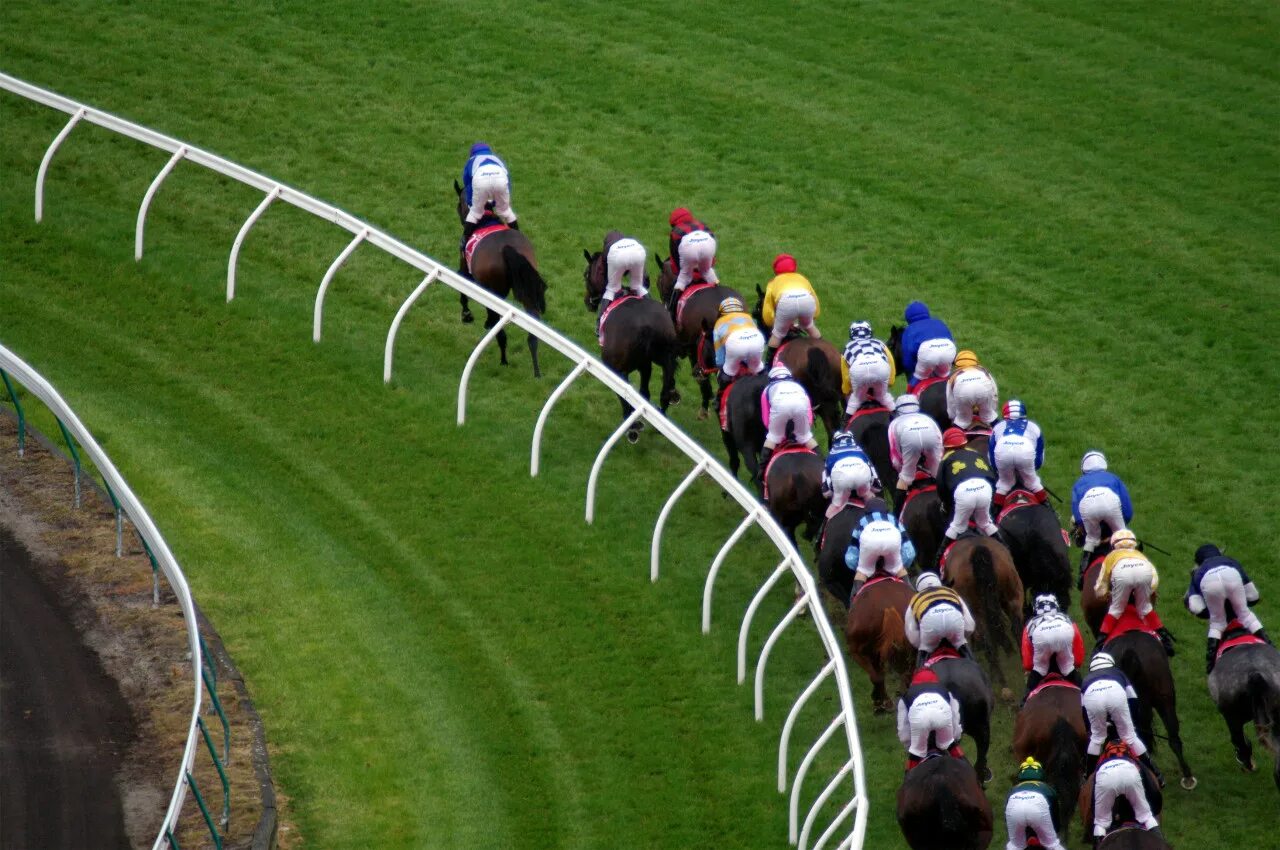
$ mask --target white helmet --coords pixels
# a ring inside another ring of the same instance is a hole
[[[1108,470],[1108,464],[1105,456],[1101,451],[1091,450],[1082,457],[1081,466],[1081,472],[1086,473],[1097,471]]]
[[[1093,658],[1090,663],[1090,672],[1115,667],[1115,659],[1110,653],[1104,652],[1099,652]]]
[[[1055,612],[1060,612],[1060,607],[1057,598],[1052,594],[1040,594],[1035,597],[1033,604],[1033,609],[1036,615],[1045,614]]]
[[[776,364],[769,370],[768,377],[771,381],[776,380],[788,379],[792,377],[792,374],[786,366],[781,364]]]
[[[894,404],[894,413],[901,415],[905,415],[910,413],[919,412],[919,402],[916,395],[909,393],[905,393],[897,397]]]
[[[915,583],[915,590],[918,592],[942,586],[941,579],[937,572],[925,571],[920,574]]]

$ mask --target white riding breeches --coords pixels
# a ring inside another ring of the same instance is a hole
[[[904,571],[901,552],[902,538],[894,523],[884,520],[877,520],[868,524],[861,532],[858,542],[858,564],[856,570],[857,575],[865,580],[873,576],[879,559],[883,558],[883,571],[891,575],[897,575]]]
[[[719,282],[713,266],[716,255],[717,245],[715,238],[707,231],[694,231],[684,235],[678,246],[678,251],[680,268],[674,286],[676,291],[683,291],[691,281],[694,273],[699,273],[704,281],[714,284]]]
[[[953,540],[958,538],[966,530],[970,517],[982,533],[988,536],[994,535],[998,529],[991,519],[991,506],[993,491],[990,482],[982,478],[972,478],[957,485],[954,492],[955,512],[951,523],[944,535]]]
[[[863,401],[873,399],[892,411],[893,399],[889,389],[890,366],[887,360],[882,357],[864,356],[856,359],[849,366],[850,381],[852,386],[852,392],[849,399],[846,413],[851,414],[856,411]]]
[[[817,302],[814,296],[806,290],[797,288],[786,291],[781,294],[775,307],[774,322],[770,339],[770,344],[777,347],[791,330],[797,326],[803,328],[810,337],[817,338],[821,336],[814,322],[814,316],[817,310]]]
[[[1140,771],[1137,765],[1125,759],[1118,758],[1108,760],[1099,767],[1095,776],[1093,836],[1104,837],[1110,827],[1116,798],[1122,796],[1127,799],[1139,823],[1147,830],[1159,826],[1144,793]]]
[[[644,269],[646,258],[645,247],[635,239],[625,238],[614,243],[610,248],[607,255],[607,266],[608,272],[605,293],[605,299],[615,298],[622,289],[622,279],[625,274],[628,280],[628,288],[638,295],[647,295],[648,290],[644,283]]]
[[[1075,660],[1073,650],[1075,634],[1075,628],[1069,619],[1056,617],[1047,621],[1038,623],[1030,636],[1033,654],[1032,669],[1043,677],[1054,667],[1064,676],[1075,669]]]
[[[1091,755],[1098,755],[1107,736],[1108,720],[1115,725],[1118,736],[1139,757],[1148,749],[1138,736],[1130,714],[1128,695],[1124,687],[1114,680],[1103,679],[1091,683],[1082,695],[1082,701],[1090,727],[1090,740],[1086,751]]]
[[[995,492],[1001,495],[1008,495],[1019,478],[1025,487],[1033,492],[1041,491],[1043,487],[1035,467],[1036,447],[1034,442],[1021,435],[1008,435],[1001,438],[994,448],[994,458],[998,476]]]
[[[914,379],[921,380],[931,377],[947,377],[950,373],[952,364],[955,358],[957,351],[954,341],[947,339],[935,339],[923,342],[918,348],[914,373]]]
[[[930,418],[922,414],[909,414],[909,419],[903,423],[896,422],[892,425],[896,434],[896,444],[901,457],[901,464],[899,472],[898,487],[904,489],[908,488],[914,480],[921,460],[928,475],[936,478],[941,462],[943,451],[942,435],[936,423]]]
[[[953,648],[958,649],[966,644],[965,621],[963,613],[952,604],[935,604],[923,614],[919,623],[920,642],[917,649],[930,653],[937,649],[943,639],[947,640]]]
[[[952,378],[953,382],[948,388],[948,412],[957,428],[965,430],[973,425],[975,407],[981,421],[987,424],[993,423],[998,416],[997,407],[997,389],[993,380],[983,371],[975,368],[963,370]]]
[[[872,495],[872,483],[874,479],[874,472],[866,462],[856,456],[839,460],[831,470],[830,478],[832,493],[832,500],[827,517],[833,517],[841,511],[849,501],[853,493],[857,494],[858,498],[865,503]]]
[[[1126,529],[1120,497],[1108,487],[1092,487],[1082,496],[1079,506],[1079,513],[1085,531],[1084,551],[1093,552],[1101,541],[1101,527],[1104,522],[1113,532]]]
[[[1018,790],[1011,794],[1006,805],[1006,822],[1009,839],[1005,850],[1025,850],[1032,830],[1044,850],[1067,850],[1060,841],[1053,826],[1053,820],[1048,799],[1042,794],[1029,790]]]
[[[1124,557],[1113,566],[1110,577],[1111,584],[1109,614],[1114,617],[1118,617],[1122,614],[1131,596],[1138,615],[1144,618],[1152,611],[1153,607],[1151,600],[1154,569],[1150,562],[1141,557]]]
[[[813,442],[811,426],[811,406],[807,395],[801,386],[792,382],[788,382],[784,385],[771,391],[768,431],[765,443],[766,448],[775,448],[785,440],[788,422],[793,425],[795,441],[803,446]]]
[[[764,334],[755,328],[746,328],[731,332],[725,340],[725,358],[723,370],[730,378],[738,375],[744,365],[748,374],[757,374],[763,370],[763,354],[766,342]]]
[[[899,712],[899,737],[911,755],[921,759],[929,752],[929,738],[932,733],[938,749],[948,750],[961,736],[960,724],[948,700],[939,694],[926,693],[918,696],[905,713]]]
[[[510,204],[509,175],[504,168],[491,164],[486,164],[477,169],[472,176],[472,202],[465,221],[473,224],[478,223],[484,215],[486,205],[491,202],[494,204],[494,212],[501,220],[508,224],[516,221],[517,217]]]
[[[1261,621],[1248,607],[1245,585],[1240,574],[1233,566],[1226,565],[1213,568],[1206,572],[1200,583],[1200,590],[1209,614],[1208,638],[1220,639],[1228,624],[1225,606],[1230,601],[1234,613],[1241,625],[1252,633],[1262,628]]]

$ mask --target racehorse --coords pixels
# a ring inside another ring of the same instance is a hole
[[[811,338],[798,331],[793,331],[782,344],[775,356],[774,363],[786,366],[796,381],[803,386],[809,397],[816,417],[822,421],[826,429],[829,445],[832,436],[839,427],[844,408],[842,380],[842,360],[840,352],[828,340]],[[762,322],[764,291],[757,285],[756,290],[758,298],[752,312],[753,317],[767,338],[773,330]]]
[[[1136,826],[1127,826],[1109,833],[1097,846],[1096,850],[1171,850],[1171,845],[1159,834],[1151,832]]]
[[[794,451],[788,446],[779,448],[765,471],[765,490],[770,511],[784,529],[792,543],[796,544],[796,530],[801,524],[805,524],[805,537],[813,540],[823,519],[827,503],[820,492],[824,461],[818,453],[806,450]]]
[[[1100,634],[1100,627],[1109,607],[1109,597],[1097,593],[1094,588],[1104,559],[1111,552],[1110,539],[1112,532],[1107,524],[1103,522],[1100,537],[1101,541],[1091,555],[1083,576],[1081,588],[1081,607],[1086,623],[1091,630],[1096,642]],[[1074,543],[1081,544],[1084,538],[1083,528],[1077,525],[1074,531]]]
[[[899,675],[904,691],[914,653],[905,636],[904,614],[914,592],[906,582],[877,573],[854,598],[848,612],[845,629],[846,644],[854,661],[866,671],[872,683],[872,703],[877,714],[893,710],[894,704],[887,694],[885,683],[886,674],[891,672]]]
[[[1015,723],[1013,745],[1016,763],[1020,763],[1030,755],[1042,764],[1046,782],[1054,788],[1058,796],[1060,823],[1064,826],[1061,838],[1065,844],[1067,826],[1077,803],[1077,797],[1083,777],[1083,762],[1089,737],[1085,725],[1079,688],[1069,684],[1043,684],[1030,695],[1018,714]],[[1050,673],[1044,683],[1065,682],[1057,673]]]
[[[853,502],[847,503],[843,510],[827,522],[820,537],[815,544],[815,552],[819,575],[824,587],[837,599],[843,607],[848,607],[854,574],[847,566],[845,556],[851,542],[852,532],[864,515],[872,511],[888,512],[889,508],[883,500],[872,496],[864,507],[859,507]]]
[[[531,242],[521,231],[509,228],[495,231],[482,238],[475,247],[469,271],[465,257],[460,257],[459,274],[474,281],[501,298],[513,292],[520,305],[536,320],[546,313],[545,293],[547,284],[538,272],[535,252]],[[530,333],[528,343],[535,377],[541,377],[538,359],[538,339]],[[464,222],[469,210],[462,188],[455,179],[454,187],[458,197],[458,217]],[[501,365],[508,365],[506,329],[497,333]],[[460,294],[463,323],[473,322],[467,295]],[[491,329],[499,320],[499,313],[488,308],[484,328]],[[481,221],[479,229],[500,223],[496,218],[487,215]]]
[[[752,484],[762,491],[763,487],[759,459],[767,433],[763,419],[761,395],[768,382],[767,374],[762,373],[738,378],[726,391],[721,402],[723,407],[722,416],[728,427],[721,432],[729,459],[730,471],[737,477],[740,459],[745,460]]]
[[[908,489],[902,505],[898,506],[901,521],[916,549],[916,563],[925,568],[931,568],[936,562],[938,549],[944,538],[946,522],[941,510],[941,504],[933,478],[920,474]]]
[[[875,401],[866,401],[849,417],[845,428],[852,433],[857,443],[871,460],[877,476],[883,485],[887,501],[889,492],[894,490],[897,474],[891,460],[888,430],[891,419],[891,412]]]
[[[924,388],[916,392],[919,402],[921,411],[935,420],[941,430],[945,431],[952,424],[947,410],[946,397],[946,379],[931,379],[924,383]],[[905,370],[902,352],[902,339],[905,327],[892,325],[888,345],[899,370]],[[911,377],[908,373],[908,384]]]
[[[1014,489],[1009,494],[997,521],[1001,534],[1007,544],[1030,600],[1040,594],[1054,594],[1062,611],[1068,611],[1070,604],[1071,568],[1068,555],[1068,549],[1055,511],[1047,505],[1034,502],[1028,492],[1022,489]],[[1024,608],[1024,617],[1030,614],[1029,602]]]
[[[677,357],[687,357],[702,395],[702,405],[696,417],[700,420],[707,417],[713,395],[711,377],[716,371],[713,351],[709,368],[706,360],[699,356],[699,347],[703,345],[710,347],[710,331],[706,333],[705,343],[701,338],[704,330],[714,327],[719,315],[719,304],[728,297],[743,298],[737,290],[721,285],[707,285],[696,276],[679,311],[679,321],[675,327],[677,338]],[[669,302],[677,274],[670,262],[655,254],[658,265],[658,291],[664,304]]]
[[[1280,790],[1280,744],[1276,741],[1280,733],[1280,650],[1266,643],[1236,646],[1223,653],[1208,678],[1209,693],[1227,724],[1236,759],[1245,771],[1255,771],[1251,742],[1244,735],[1244,725],[1252,720],[1261,745],[1273,751],[1275,762],[1272,777]]]
[[[640,372],[640,393],[646,399],[650,399],[650,382],[653,366],[658,366],[662,372],[660,399],[661,410],[665,413],[671,403],[678,403],[679,396],[675,386],[676,336],[668,313],[659,303],[646,297],[620,297],[608,312],[607,321],[602,329],[602,360],[627,381],[632,371]],[[584,304],[592,313],[599,310],[605,287],[605,254],[601,252],[591,253],[584,250],[587,266],[584,272],[585,293]],[[632,407],[624,399],[620,399],[624,419],[631,415]],[[635,443],[639,435],[638,422],[628,433],[629,442]],[[612,230],[605,238],[606,245],[623,235]]]
[[[958,539],[946,555],[943,570],[944,582],[955,589],[970,608],[976,624],[972,643],[981,647],[995,679],[1003,686],[1006,680],[1000,661],[1000,651],[1016,652],[1021,640],[1024,593],[1022,584],[1008,549],[997,540],[979,536]]]
[[[1105,840],[1098,845],[1101,847],[1138,848],[1168,848],[1162,836],[1148,831],[1136,824],[1134,812],[1126,797],[1118,796],[1113,803],[1112,822],[1122,824],[1108,834],[1107,838],[1115,837],[1110,844]],[[1079,809],[1086,836],[1092,835],[1094,814],[1094,794],[1096,772],[1086,779],[1079,793]],[[1163,807],[1163,795],[1156,776],[1144,765],[1134,762],[1143,778],[1144,792],[1153,814],[1159,820]],[[1144,839],[1139,836],[1150,836]]]
[[[936,753],[907,772],[897,795],[897,818],[904,837],[912,850],[985,850],[990,846],[993,835],[993,813],[974,768],[964,759]]]
[[[1139,629],[1121,631],[1122,625],[1118,625],[1113,637],[1104,644],[1103,649],[1115,657],[1116,665],[1129,679],[1138,695],[1137,706],[1133,716],[1134,725],[1141,740],[1153,751],[1156,740],[1153,725],[1153,713],[1158,713],[1165,728],[1169,745],[1179,763],[1182,787],[1187,790],[1195,789],[1197,782],[1184,756],[1177,711],[1175,686],[1167,653],[1159,639],[1152,633]],[[1136,622],[1136,613],[1130,605],[1121,620],[1132,618]]]
[[[992,776],[987,760],[990,743],[990,720],[994,705],[994,696],[988,676],[974,660],[962,657],[951,650],[943,650],[929,659],[927,663],[959,704],[963,731],[973,738],[976,750],[975,770],[984,787]]]

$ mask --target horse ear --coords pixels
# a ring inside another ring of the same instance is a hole
[[[453,184],[455,191],[457,195],[461,196],[462,192],[462,188],[456,179],[454,179]]]
[[[755,289],[757,294],[760,298],[764,298],[764,294],[763,290],[759,284],[756,284]]]
[[[701,322],[702,328],[703,333],[710,334],[712,330],[710,323],[708,319],[704,317]]]
[[[592,256],[590,252],[586,249],[583,250],[583,255],[585,259],[588,263],[592,262]]]

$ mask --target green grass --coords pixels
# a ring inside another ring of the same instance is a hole
[[[825,330],[867,316],[883,331],[910,298],[923,296],[1047,430],[1049,486],[1065,493],[1084,449],[1101,446],[1132,488],[1138,532],[1176,554],[1156,561],[1170,587],[1162,607],[1184,650],[1175,660],[1188,753],[1202,787],[1168,792],[1166,831],[1183,847],[1267,846],[1275,790],[1237,770],[1201,677],[1203,624],[1178,611],[1176,595],[1196,544],[1223,542],[1259,576],[1264,621],[1279,622],[1273,484],[1276,289],[1279,278],[1276,10],[1272,5],[832,4],[520,4],[501,2],[408,8],[393,4],[6,4],[0,12],[0,68],[222,154],[339,205],[446,261],[457,239],[450,184],[474,138],[491,140],[514,169],[515,205],[539,249],[554,325],[589,344],[593,319],[581,309],[580,252],[615,225],[662,251],[665,212],[686,203],[719,231],[723,278],[750,289],[779,249],[795,253],[823,297]],[[776,732],[787,702],[821,662],[812,637],[788,636],[773,658],[766,723],[758,726],[731,675],[735,618],[774,559],[760,536],[747,537],[721,578],[712,637],[697,633],[698,596],[707,563],[739,517],[704,483],[692,489],[670,527],[662,583],[647,583],[648,530],[664,497],[688,469],[676,451],[649,438],[609,460],[594,528],[581,525],[581,492],[592,455],[618,416],[608,393],[576,386],[552,416],[541,478],[527,478],[527,440],[541,400],[567,368],[549,357],[536,385],[519,339],[509,371],[486,355],[474,378],[467,428],[452,425],[457,374],[479,330],[456,324],[456,298],[431,290],[404,325],[393,389],[380,385],[381,345],[394,310],[418,276],[364,247],[342,269],[328,296],[324,344],[308,341],[314,287],[349,235],[276,205],[245,243],[235,303],[223,304],[226,251],[259,195],[186,164],[177,167],[151,209],[145,262],[131,261],[135,207],[166,156],[88,127],[78,128],[53,163],[43,226],[30,222],[31,182],[42,151],[66,117],[0,95],[0,336],[62,389],[148,505],[247,677],[274,746],[274,771],[310,847],[773,847],[784,841],[785,805],[771,787]],[[891,811],[902,758],[889,722],[866,711],[866,681],[854,673],[873,800],[869,846],[901,846]],[[686,406],[674,417],[710,447],[719,437]],[[998,768],[1010,769],[1008,714],[996,728]],[[835,710],[830,698],[801,724],[810,740]],[[760,618],[776,621],[789,601],[780,592]],[[988,791],[1001,812],[1006,778]]]

